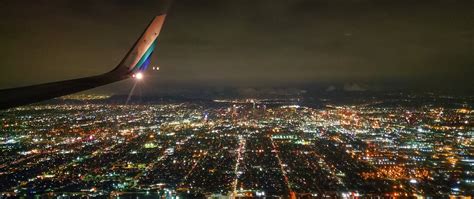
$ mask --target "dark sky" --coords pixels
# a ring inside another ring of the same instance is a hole
[[[175,0],[169,11],[167,20],[159,38],[159,44],[153,56],[153,65],[160,65],[160,73],[149,74],[146,80],[147,88],[162,88],[211,86],[260,87],[289,87],[297,85],[354,85],[356,91],[360,84],[368,88],[433,88],[474,90],[474,1],[470,0]],[[152,17],[164,9],[163,0],[143,1],[118,0],[112,1],[82,0],[28,0],[16,1],[0,0],[0,89],[81,77],[103,73],[115,67],[136,40]],[[111,92],[130,87],[130,80],[102,88]]]

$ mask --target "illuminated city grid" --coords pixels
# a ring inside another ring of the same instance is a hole
[[[467,105],[463,108],[442,108],[436,104],[420,106],[416,108],[410,107],[384,105],[380,102],[355,105],[326,105],[314,108],[282,102],[276,102],[253,99],[236,100],[216,100],[211,103],[176,103],[149,105],[68,104],[27,106],[0,112],[1,127],[0,150],[0,188],[4,196],[27,196],[36,195],[93,196],[108,195],[112,196],[145,195],[188,198],[209,197],[231,198],[240,197],[281,197],[286,198],[307,197],[338,197],[342,198],[380,196],[429,196],[433,197],[470,196],[474,195],[474,145],[473,110]]]

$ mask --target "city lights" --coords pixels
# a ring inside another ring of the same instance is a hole
[[[369,99],[361,106],[328,104],[320,108],[313,108],[282,100],[274,103],[267,99],[249,99],[215,100],[210,104],[190,102],[178,103],[123,105],[91,102],[110,99],[106,96],[97,97],[85,95],[77,97],[64,98],[76,101],[72,104],[33,105],[1,112],[2,136],[0,140],[1,155],[0,188],[3,195],[26,196],[32,192],[39,196],[47,194],[61,196],[142,196],[159,197],[172,196],[177,198],[210,197],[230,198],[235,197],[283,197],[294,198],[307,196],[348,198],[359,197],[429,196],[433,197],[470,196],[474,184],[473,157],[469,150],[473,147],[473,128],[464,122],[471,119],[473,112],[469,108],[457,109],[434,109],[435,104],[416,109],[396,106],[371,106]],[[88,103],[77,104],[77,100]]]

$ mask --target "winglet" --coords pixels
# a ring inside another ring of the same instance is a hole
[[[150,58],[156,44],[156,40],[160,32],[166,15],[164,14],[155,17],[151,22],[138,40],[137,40],[132,48],[118,66],[110,72],[104,74],[76,79],[54,82],[17,88],[5,89],[0,89],[0,109],[4,109],[38,102],[49,99],[86,90],[128,78],[138,71],[146,69],[148,63],[149,64]]]
[[[121,62],[113,71],[119,71],[128,75],[140,71],[145,70],[150,62],[151,55],[157,43],[157,38],[162,28],[166,15],[167,14],[163,14],[155,17],[150,23],[143,33]]]

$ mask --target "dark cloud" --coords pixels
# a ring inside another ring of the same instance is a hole
[[[473,1],[467,0],[299,0],[285,1],[281,0],[174,0],[152,61],[161,67],[159,74],[149,74],[155,80],[147,80],[150,88],[205,85],[209,86],[276,87],[305,84],[321,83],[345,85],[348,81],[371,86],[384,84],[394,87],[419,88],[452,88],[473,89],[474,82],[471,77],[474,72],[474,22]],[[83,1],[65,0],[47,1],[36,0],[32,1],[0,1],[0,40],[2,44],[0,64],[0,87],[4,88],[91,75],[108,71],[118,63],[153,16],[165,9],[165,1]],[[113,91],[126,82],[104,88]]]

